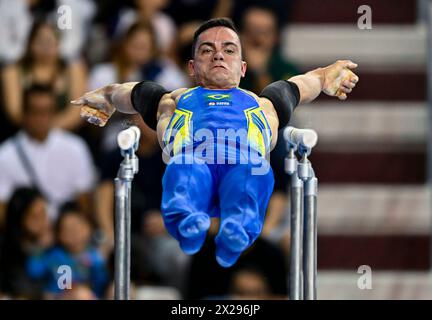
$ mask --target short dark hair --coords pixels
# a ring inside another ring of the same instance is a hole
[[[68,216],[70,215],[74,215],[78,217],[83,221],[89,225],[92,230],[94,227],[93,222],[81,209],[76,201],[67,201],[60,206],[58,212],[58,216],[55,224],[54,225],[54,229],[57,239],[60,232],[61,226],[62,221]]]
[[[238,29],[236,27],[233,21],[229,18],[224,17],[222,18],[217,18],[211,19],[207,21],[200,25],[198,29],[195,31],[193,40],[192,45],[192,57],[194,57],[196,46],[196,44],[198,40],[199,35],[205,31],[211,28],[218,27],[224,27],[228,28],[232,30],[238,35],[239,35]]]
[[[34,94],[45,94],[50,95],[54,100],[55,98],[55,94],[53,90],[52,86],[43,84],[32,84],[32,85],[24,90],[23,97],[23,111],[28,113],[29,109],[31,96]]]

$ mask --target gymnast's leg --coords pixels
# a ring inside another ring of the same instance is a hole
[[[205,164],[194,163],[193,158],[187,160],[185,158],[193,156],[184,154],[173,157],[168,164],[162,180],[163,189],[161,210],[165,225],[168,231],[174,238],[178,240],[181,248],[186,254],[193,254],[199,251],[205,240],[210,224],[210,218],[209,213],[211,208],[213,193],[213,179],[209,167]],[[178,157],[184,157],[181,163]]]
[[[250,246],[257,238],[261,232],[263,225],[268,202],[273,191],[274,183],[273,172],[268,164],[268,169],[265,173],[257,174],[253,174],[252,165],[248,164],[239,164],[231,167],[222,178],[219,188],[220,206],[220,228],[215,240],[216,242],[216,258],[219,264],[224,267],[232,266],[240,256],[242,252]]]

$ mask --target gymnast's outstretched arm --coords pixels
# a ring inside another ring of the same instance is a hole
[[[77,99],[71,101],[71,104],[81,108],[81,116],[91,123],[103,127],[111,116],[117,110],[122,113],[131,114],[135,114],[139,112],[133,107],[131,99],[131,91],[138,82],[127,82],[129,83],[117,84],[110,84],[86,93]]]
[[[89,92],[85,94],[71,103],[81,108],[81,116],[89,122],[100,126],[104,126],[115,111],[127,114],[141,114],[146,124],[157,131],[159,142],[162,147],[162,138],[171,117],[175,109],[177,100],[180,96],[188,88],[183,88],[177,89],[171,92],[166,92],[159,84],[152,82],[129,82],[120,84],[111,84]]]
[[[336,96],[341,100],[345,100],[360,78],[350,70],[357,68],[358,65],[349,60],[340,60],[330,65],[322,68],[318,68],[304,74],[292,77],[286,80],[280,80],[272,83],[265,88],[260,94],[261,104],[271,126],[275,126],[281,128],[288,124],[292,113],[297,105],[310,102],[317,98],[322,91],[331,96]]]
[[[347,94],[350,93],[355,86],[359,79],[351,70],[356,68],[358,65],[349,60],[340,60],[324,68],[318,68],[302,75],[292,77],[287,80],[293,82],[298,86],[300,93],[300,99],[299,104],[311,102],[322,92],[323,92],[331,96],[335,96],[344,101],[347,97]]]

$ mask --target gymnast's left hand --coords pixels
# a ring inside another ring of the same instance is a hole
[[[324,68],[323,69],[323,91],[328,95],[337,97],[341,100],[347,99],[347,94],[351,93],[353,89],[359,81],[359,78],[352,70],[356,68],[357,64],[349,60],[340,60]]]

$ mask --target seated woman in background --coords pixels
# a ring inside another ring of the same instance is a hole
[[[71,98],[84,93],[86,89],[87,74],[84,66],[80,61],[69,62],[65,61],[60,55],[59,46],[59,36],[54,26],[45,21],[39,21],[34,24],[29,36],[27,47],[24,56],[18,63],[7,66],[1,72],[5,112],[11,121],[16,125],[20,125],[22,118],[22,96],[24,89],[36,83],[51,86],[56,93],[58,111],[55,122],[55,126],[70,130],[74,130],[81,126],[82,122],[79,116],[79,110],[71,106],[69,102]]]
[[[116,37],[122,36],[131,25],[137,22],[141,22],[150,23],[155,30],[157,30],[156,37],[157,46],[162,55],[167,55],[171,47],[176,36],[176,26],[174,20],[167,14],[162,11],[169,3],[169,0],[133,0],[133,7],[131,8],[126,7],[120,10],[118,14],[118,20],[115,26],[114,35]]]
[[[46,211],[46,202],[43,197],[37,190],[30,188],[19,188],[14,193],[7,206],[4,239],[0,255],[0,291],[11,298],[28,299],[40,299],[42,296],[42,282],[30,278],[26,271],[26,262],[28,257],[39,252],[52,245],[53,239],[52,229]]]

